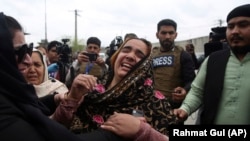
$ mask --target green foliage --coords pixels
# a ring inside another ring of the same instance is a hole
[[[84,50],[86,46],[85,44],[84,46],[84,39],[77,40],[73,39],[71,39],[71,44],[70,45],[72,48],[72,53],[78,52]]]

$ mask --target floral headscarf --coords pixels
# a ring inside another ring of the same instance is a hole
[[[136,109],[144,112],[144,116],[149,124],[154,128],[160,132],[164,134],[168,134],[168,126],[177,122],[176,118],[173,114],[168,100],[164,95],[159,92],[154,92],[153,87],[153,76],[151,66],[152,61],[150,56],[149,56],[142,60],[126,75],[124,79],[111,89],[105,91],[105,87],[109,84],[112,78],[113,74],[106,75],[104,80],[101,81],[97,88],[95,92],[90,93],[84,98],[84,102],[79,107],[71,124],[70,128],[73,132],[78,133],[89,132],[96,129],[111,115],[115,112],[132,114],[132,111]]]

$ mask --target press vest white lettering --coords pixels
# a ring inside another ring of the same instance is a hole
[[[166,56],[161,56],[153,58],[153,66],[154,68],[158,67],[167,66],[173,66],[174,62],[174,55],[164,55]]]

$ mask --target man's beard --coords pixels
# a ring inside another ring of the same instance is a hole
[[[249,51],[250,53],[250,45],[248,44],[244,46],[233,46],[235,47],[230,46],[230,47],[232,51],[235,55],[244,55],[248,53]],[[243,42],[244,42],[244,38],[237,34],[235,35],[231,38],[232,42],[235,40],[239,40]]]
[[[248,53],[249,51],[250,53],[250,45],[246,45],[248,46],[238,47],[239,46],[231,47],[230,47],[232,51],[235,55],[243,55]]]
[[[161,51],[165,51],[163,52],[171,50],[174,46],[174,42],[163,40],[165,41],[160,41],[161,47],[164,49]]]

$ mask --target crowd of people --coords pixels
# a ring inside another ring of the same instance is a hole
[[[99,56],[101,44],[101,40],[96,37],[90,37],[87,41],[87,46],[85,50],[79,52],[75,60],[64,75],[60,75],[60,65],[56,65],[60,58],[58,49],[61,45],[56,41],[51,41],[47,47],[40,46],[33,48],[32,44],[27,45],[23,29],[19,22],[13,17],[0,12],[0,54],[1,64],[0,73],[2,77],[0,81],[0,140],[16,141],[21,139],[28,140],[49,141],[53,140],[68,141],[100,140],[115,141],[127,140],[136,141],[169,141],[169,126],[183,125],[188,116],[200,108],[197,124],[208,124],[219,125],[224,124],[249,125],[250,114],[248,101],[250,88],[248,87],[249,81],[248,77],[250,64],[250,4],[245,4],[237,7],[230,11],[226,18],[227,24],[225,35],[225,48],[215,51],[208,55],[202,63],[198,63],[195,53],[194,44],[188,44],[184,47],[175,45],[175,40],[177,36],[177,23],[171,19],[161,19],[157,25],[156,37],[159,41],[160,46],[153,47],[151,42],[132,33],[128,33],[119,44],[118,48],[111,53],[107,61]]]

